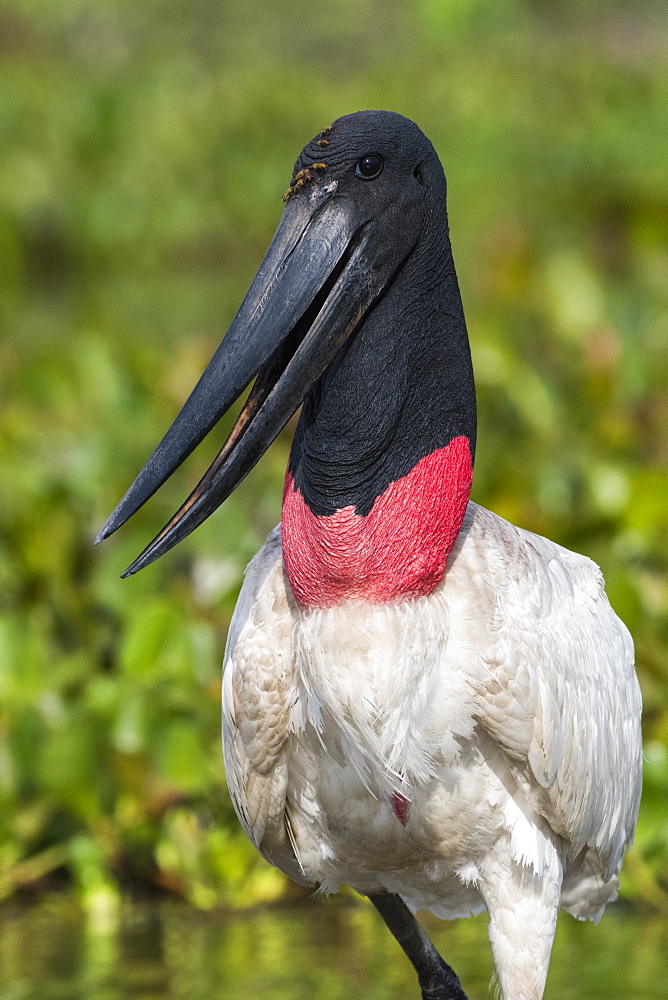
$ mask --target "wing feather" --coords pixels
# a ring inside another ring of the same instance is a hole
[[[635,671],[631,636],[608,602],[600,569],[590,560],[515,526],[477,507],[467,543],[474,547],[477,571],[486,573],[495,606],[487,627],[489,646],[476,695],[478,720],[503,749],[522,787],[529,787],[533,806],[569,845],[569,856],[575,858],[587,847],[599,854],[603,879],[618,872],[624,850],[631,844],[638,809],[641,783],[640,693]]]
[[[239,819],[253,844],[273,863],[299,881],[303,880],[295,852],[286,812],[288,781],[287,745],[294,686],[291,645],[292,613],[284,584],[279,533],[275,530],[248,567],[245,580],[230,628],[224,663],[223,690],[223,751],[229,791]]]

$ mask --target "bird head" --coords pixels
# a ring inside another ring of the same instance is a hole
[[[278,228],[254,279],[225,336],[179,414],[96,538],[99,543],[132,517],[195,448],[252,381],[250,394],[226,443],[191,495],[124,575],[133,574],[169,550],[218,508],[250,471],[349,339],[355,337],[379,299],[386,295],[404,265],[433,229],[447,233],[444,172],[432,145],[416,125],[400,115],[384,111],[365,111],[340,118],[317,135],[303,150],[296,163]]]

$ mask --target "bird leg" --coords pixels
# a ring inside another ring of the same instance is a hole
[[[369,894],[369,898],[408,957],[417,973],[423,1000],[467,1000],[466,994],[462,990],[459,979],[454,971],[442,958],[399,895],[390,893]]]

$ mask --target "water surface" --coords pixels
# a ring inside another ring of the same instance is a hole
[[[370,1000],[420,1000],[413,971],[369,905],[350,899],[316,900],[289,907],[264,907],[242,914],[202,914],[174,901],[123,905],[118,928],[103,933],[94,930],[73,901],[55,896],[28,908],[7,907],[0,911],[0,1000],[245,1000],[342,1000],[349,997]],[[598,928],[561,915],[545,1000],[656,1000],[668,997],[668,924],[663,917],[644,917],[618,906],[611,908]],[[456,968],[471,1000],[491,997],[492,960],[486,933],[486,917],[446,924],[426,917],[424,923],[446,959]]]

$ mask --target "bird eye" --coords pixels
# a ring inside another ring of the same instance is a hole
[[[355,169],[357,176],[365,180],[369,180],[374,179],[379,176],[383,168],[383,160],[378,154],[368,154],[357,162]]]

